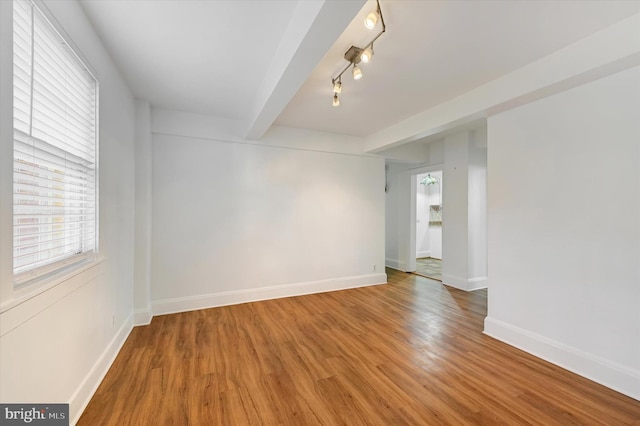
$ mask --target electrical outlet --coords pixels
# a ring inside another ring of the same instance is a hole
[[[372,268],[372,271],[375,272],[376,272],[377,266],[374,264]]]
[[[111,322],[112,329],[115,325],[115,313],[112,313]]]

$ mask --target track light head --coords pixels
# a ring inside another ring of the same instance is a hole
[[[365,27],[371,30],[372,29],[374,28],[378,20],[380,15],[377,9],[368,14],[364,22]]]
[[[363,50],[360,56],[361,61],[364,63],[369,63],[373,55],[373,45],[371,45]]]
[[[339,78],[335,80],[333,80],[333,89],[334,93],[341,93],[342,89],[342,86],[341,79]]]
[[[354,63],[352,73],[354,80],[358,80],[362,78],[363,75],[361,69],[355,64]]]
[[[332,104],[335,108],[336,107],[340,105],[340,101],[338,95],[338,93],[334,92],[333,100]]]

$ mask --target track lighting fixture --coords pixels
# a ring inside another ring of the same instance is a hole
[[[344,58],[348,63],[336,77],[332,79],[333,90],[334,94],[333,101],[333,106],[340,106],[338,95],[342,90],[341,76],[352,66],[352,74],[355,81],[361,79],[363,75],[362,71],[358,65],[360,62],[365,63],[370,62],[373,56],[373,45],[382,34],[386,32],[386,27],[380,6],[379,0],[376,0],[376,9],[367,15],[365,21],[365,25],[368,29],[372,29],[376,27],[378,21],[381,21],[381,31],[363,48],[352,46],[344,53]]]

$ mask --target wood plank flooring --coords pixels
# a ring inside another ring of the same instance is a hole
[[[640,402],[627,397],[481,334],[486,310],[486,291],[466,293],[415,275],[387,270],[390,284],[343,291],[252,303],[156,317],[149,326],[135,328],[77,424],[82,425],[473,425],[640,425]]]

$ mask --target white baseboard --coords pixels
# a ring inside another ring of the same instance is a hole
[[[421,258],[430,257],[431,253],[430,251],[417,251],[416,254],[416,258]]]
[[[484,333],[492,337],[547,361],[635,399],[640,401],[640,371],[610,361],[540,335],[493,318],[487,317],[484,323]]]
[[[75,425],[89,402],[101,383],[111,366],[133,328],[133,316],[129,316],[108,345],[70,399],[69,414],[71,420],[70,424]]]
[[[392,259],[386,258],[385,261],[385,266],[394,269],[404,272],[408,271],[407,270],[407,266],[405,262],[396,259]]]
[[[133,325],[136,326],[140,326],[149,325],[151,321],[152,317],[150,308],[143,308],[134,310],[134,314]]]
[[[468,291],[472,291],[487,288],[488,286],[488,277],[484,276],[485,277],[480,277],[472,278],[468,279],[467,289]]]
[[[442,273],[442,283],[449,286],[462,290],[467,290],[467,283],[468,285],[467,279],[449,274]]]
[[[182,312],[258,301],[317,293],[340,290],[387,283],[387,277],[385,273],[378,273],[365,275],[291,284],[209,294],[153,301],[152,306],[153,315],[158,315]]]
[[[478,277],[469,279],[460,277],[454,275],[442,273],[442,283],[449,286],[462,290],[467,291],[472,291],[485,288],[487,287],[487,277]]]

